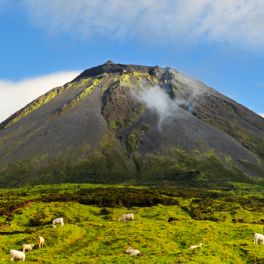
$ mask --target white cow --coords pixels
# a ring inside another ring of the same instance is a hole
[[[141,254],[141,252],[139,250],[135,249],[134,249],[131,247],[129,247],[125,252],[129,254],[131,256],[137,256]]]
[[[23,244],[23,252],[30,251],[32,251],[33,247],[34,249],[34,244]]]
[[[13,261],[20,260],[25,261],[25,258],[26,256],[24,252],[16,250],[10,250],[10,255],[11,259],[10,257],[11,261]]]
[[[57,218],[53,220],[53,226],[55,229],[56,225],[57,224],[61,224],[59,225],[64,226],[64,219],[62,218]]]
[[[41,236],[39,236],[38,239],[38,244],[39,248],[42,248],[44,245],[45,239]]]
[[[255,233],[254,234],[254,244],[258,244],[260,242],[261,245],[264,245],[264,235],[263,234]]]
[[[202,243],[198,243],[200,244],[190,246],[189,249],[193,249],[198,248],[203,246],[203,244]]]
[[[130,221],[134,221],[134,214],[132,213],[127,213],[129,214],[124,214],[121,216],[120,216],[118,220],[121,221],[125,221],[123,222]]]

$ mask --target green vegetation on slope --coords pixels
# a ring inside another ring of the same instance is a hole
[[[229,184],[230,191],[218,191],[203,189],[187,189],[181,186],[175,187],[162,186],[157,188],[79,184],[64,184],[58,185],[27,187],[16,189],[1,189],[0,194],[0,223],[1,227],[0,236],[0,263],[9,263],[9,249],[16,249],[20,250],[23,243],[36,243],[37,236],[41,235],[47,240],[43,249],[35,249],[27,254],[26,263],[130,263],[189,263],[242,263],[263,263],[264,255],[263,246],[253,244],[253,232],[263,233],[264,220],[263,211],[264,187],[248,184]],[[117,221],[118,217],[125,212],[135,212],[135,221],[125,223]],[[129,245],[142,251],[142,256],[132,258],[123,252]],[[57,217],[65,217],[65,227],[52,228],[51,221]],[[200,243],[205,245],[199,249],[189,251],[188,246]],[[173,217],[175,221],[168,223],[168,217]]]
[[[65,89],[66,86],[61,86],[63,87],[58,87],[53,89],[45,94],[41,96],[25,107],[18,112],[13,115],[15,116],[12,116],[3,123],[2,124],[2,128],[9,127],[11,126],[34,111],[39,108],[43,105],[47,103],[58,95],[62,93]]]
[[[59,114],[61,114],[77,105],[79,102],[87,96],[91,94],[100,83],[103,80],[96,79],[92,79],[94,80],[87,79],[85,84],[83,80],[78,83],[80,83],[85,87],[84,85],[86,84],[87,87],[74,98],[70,101],[63,105],[58,111]]]
[[[263,160],[264,154],[264,140],[263,135],[258,136],[243,125],[243,123],[237,118],[241,119],[244,115],[241,113],[237,114],[235,108],[230,105],[226,102],[220,102],[215,98],[212,99],[215,100],[215,110],[218,111],[223,107],[222,111],[229,114],[229,119],[223,118],[220,114],[214,113],[210,111],[200,111],[194,112],[197,116],[206,122],[211,124],[217,127],[228,134],[239,142],[246,148],[259,155]]]
[[[204,152],[194,151],[189,153],[179,148],[172,148],[164,155],[163,153],[147,154],[143,158],[137,151],[137,145],[140,140],[142,133],[149,128],[145,126],[131,132],[126,141],[128,152],[124,153],[121,145],[116,143],[116,137],[110,132],[104,135],[99,151],[92,148],[88,148],[88,154],[73,162],[69,161],[66,162],[61,158],[54,157],[43,170],[36,169],[36,165],[41,159],[19,161],[8,164],[8,166],[0,168],[0,187],[17,187],[26,185],[66,183],[99,183],[114,184],[118,183],[135,184],[144,184],[148,185],[162,183],[169,183],[173,184],[177,183],[184,184],[191,186],[213,186],[217,184],[225,184],[225,182],[232,181],[254,183],[260,183],[264,180],[253,177],[249,178],[243,173],[235,167],[234,161],[228,156],[225,157],[225,161],[220,160],[215,152],[210,149]],[[244,161],[243,164],[254,169],[254,164]]]

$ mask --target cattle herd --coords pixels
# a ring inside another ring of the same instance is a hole
[[[11,249],[10,252],[11,261],[15,261],[20,260],[25,261],[26,256],[25,252],[27,251],[31,252],[34,247],[34,244],[23,244],[22,249],[22,251]],[[124,214],[119,217],[117,221],[124,221],[122,222],[130,221],[134,221],[135,219],[134,214],[132,213],[127,213],[129,214]],[[264,236],[263,234],[255,233],[254,236],[254,244],[259,244],[264,245]],[[142,255],[140,251],[131,247],[124,251],[131,256],[137,256]],[[55,228],[57,224],[61,225],[62,228],[64,225],[64,220],[61,216],[61,218],[57,218],[52,221],[53,228]],[[43,247],[44,245],[45,240],[42,236],[38,236],[38,245],[39,249]],[[194,249],[204,246],[202,245],[204,244],[200,243],[199,244],[190,246],[189,249]]]
[[[11,260],[12,261],[20,260],[25,261],[26,256],[25,252],[28,251],[32,251],[33,247],[34,249],[34,244],[23,244],[22,249],[23,247],[23,251],[15,250],[10,250],[10,254]],[[38,244],[39,248],[41,248],[45,245],[44,244],[45,239],[41,236],[39,236],[38,239]]]

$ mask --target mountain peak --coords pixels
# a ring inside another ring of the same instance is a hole
[[[109,74],[114,73],[121,73],[119,74],[126,72],[130,73],[133,72],[138,72],[152,74],[150,75],[155,74],[158,69],[163,69],[158,66],[145,66],[141,65],[125,64],[117,64],[110,60],[109,60],[105,62],[105,63],[95,67],[90,68],[82,72],[78,77],[73,80],[73,82],[78,81],[82,79],[90,77],[94,77],[105,73]]]
[[[114,64],[113,61],[109,60],[108,60],[103,64]]]

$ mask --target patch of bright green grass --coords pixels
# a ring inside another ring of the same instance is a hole
[[[12,263],[9,259],[9,249],[21,250],[23,243],[32,243],[37,244],[37,237],[42,236],[46,239],[44,248],[40,249],[36,248],[26,254],[26,263],[60,264],[65,263],[166,263],[202,263],[206,264],[225,263],[263,263],[264,257],[264,246],[253,244],[253,234],[256,232],[263,233],[263,224],[252,222],[263,217],[263,209],[256,207],[255,200],[250,204],[244,205],[243,188],[239,195],[233,191],[227,192],[166,187],[159,188],[133,187],[81,184],[62,184],[58,185],[40,186],[0,190],[0,204],[1,208],[0,227],[0,263]],[[87,205],[74,201],[45,201],[44,197],[49,194],[61,194],[70,196],[77,193],[89,196],[90,191],[101,191],[107,189],[111,190],[115,189],[117,193],[125,188],[142,195],[141,190],[150,192],[177,200],[178,204],[168,206],[160,204],[149,207],[128,207],[116,206],[105,208],[94,205]],[[131,212],[135,214],[135,221],[126,223],[116,221],[121,214]],[[129,245],[142,251],[142,256],[134,257],[127,256],[124,252]],[[65,226],[52,228],[52,219],[63,216],[65,220]],[[194,206],[200,210],[200,219],[196,219],[191,213]],[[203,242],[203,247],[193,250],[188,250],[189,246]],[[7,201],[16,202],[12,210],[7,205]],[[235,217],[244,221],[242,222],[232,222]],[[175,221],[168,223],[168,217],[174,217]],[[248,184],[251,190],[259,188]],[[211,220],[207,220],[205,216],[212,216]],[[251,195],[246,197],[254,197],[254,190]]]

